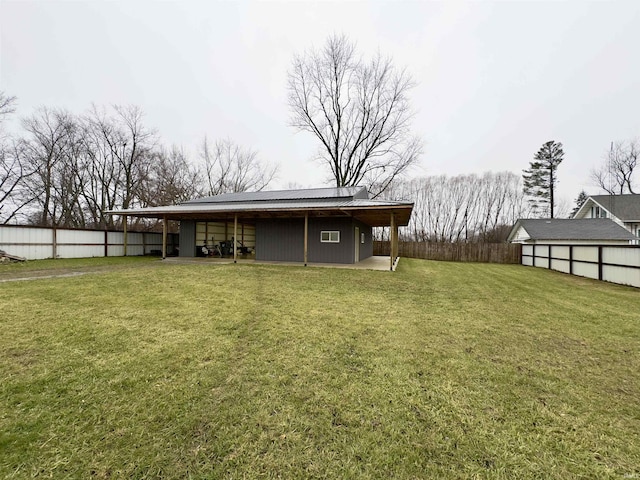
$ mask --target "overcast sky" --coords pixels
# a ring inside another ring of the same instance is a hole
[[[564,143],[566,159],[559,168],[559,196],[572,203],[582,188],[597,194],[589,179],[589,170],[600,163],[611,141],[640,137],[640,1],[494,2],[329,2],[97,1],[0,1],[0,90],[18,97],[18,116],[30,115],[38,106],[63,107],[80,114],[91,105],[134,104],[143,108],[148,126],[156,128],[165,143],[185,146],[194,153],[205,134],[211,139],[228,138],[259,151],[261,159],[280,164],[280,176],[274,187],[286,187],[291,181],[304,186],[324,186],[328,180],[326,171],[311,161],[318,146],[311,135],[288,127],[286,76],[294,54],[323,44],[329,34],[345,33],[365,56],[378,51],[393,58],[397,67],[406,67],[417,83],[411,94],[415,110],[414,133],[422,137],[426,147],[421,166],[414,175],[475,173],[508,170],[520,174],[543,143],[551,139]]]

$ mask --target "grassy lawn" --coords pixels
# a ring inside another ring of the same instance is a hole
[[[640,478],[640,291],[534,268],[506,265],[445,263],[403,259],[396,273],[337,269],[244,265],[170,265],[156,261],[125,260],[112,269],[78,277],[2,283],[0,289],[0,477],[5,478],[391,478]]]

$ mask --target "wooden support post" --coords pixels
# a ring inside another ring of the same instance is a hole
[[[109,231],[105,230],[104,235],[104,257],[108,257],[108,232]]]
[[[397,223],[395,220],[395,214],[394,216],[394,265],[399,255],[399,248],[398,241],[399,243],[398,227]]]
[[[308,212],[305,212],[304,233],[304,266],[307,266],[308,260]]]
[[[238,218],[236,213],[234,216],[234,234],[232,243],[233,253],[234,263],[237,263],[237,222]]]
[[[123,239],[124,255],[126,258],[127,254],[127,242],[128,238],[127,231],[127,217],[125,214],[123,217]]]
[[[162,244],[162,258],[165,259],[167,254],[167,232],[168,228],[167,219],[166,217],[163,217],[163,221],[162,223],[163,227]]]
[[[395,221],[395,217],[394,213],[391,213],[390,222],[390,270],[393,271],[393,267],[395,259],[395,249],[394,244],[395,246],[394,236],[396,229]]]

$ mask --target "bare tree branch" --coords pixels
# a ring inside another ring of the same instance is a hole
[[[207,185],[207,193],[211,195],[247,191],[260,191],[267,187],[276,176],[278,168],[259,161],[256,151],[243,148],[236,144],[230,139],[216,141],[211,147],[206,136],[202,142],[201,155],[204,164],[205,178]]]
[[[635,194],[638,190],[636,178],[636,168],[640,159],[640,142],[637,138],[633,140],[613,142],[611,148],[604,156],[602,164],[591,171],[591,179],[595,185],[606,192],[611,195],[616,195],[628,193]]]
[[[332,36],[321,51],[311,51],[302,56],[296,56],[288,76],[288,101],[292,114],[290,124],[300,130],[312,133],[320,142],[319,159],[328,166],[337,187],[365,184],[376,198],[399,176],[418,161],[422,152],[422,142],[409,134],[409,127],[412,113],[409,107],[408,92],[413,86],[413,81],[405,71],[397,71],[390,60],[377,55],[367,63],[356,56],[355,45],[344,36]]]

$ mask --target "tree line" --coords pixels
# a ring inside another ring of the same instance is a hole
[[[480,175],[476,174],[449,176],[442,175],[395,181],[385,193],[384,197],[391,200],[411,199],[415,204],[409,225],[402,234],[406,240],[434,242],[503,242],[517,219],[529,216],[531,209],[524,193],[520,176],[511,172],[488,172]]]
[[[268,186],[276,175],[277,167],[260,160],[256,151],[241,146],[229,139],[221,139],[211,142],[205,137],[200,146],[198,158],[190,159],[182,146],[163,146],[156,131],[145,123],[143,111],[137,106],[92,107],[82,114],[74,114],[66,110],[43,107],[22,119],[19,134],[9,134],[1,122],[14,113],[15,98],[0,92],[0,223],[19,222],[42,226],[93,228],[116,228],[120,220],[104,213],[108,210],[175,204],[195,197],[248,190],[260,190]],[[148,220],[136,219],[133,227],[151,228],[156,225]]]

